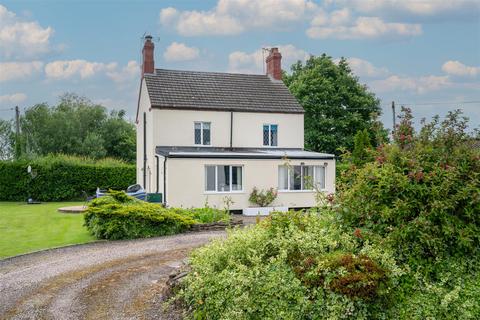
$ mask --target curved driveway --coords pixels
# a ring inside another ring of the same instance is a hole
[[[0,260],[0,319],[156,319],[169,318],[162,313],[161,294],[165,281],[173,270],[181,266],[190,251],[194,248],[207,243],[212,239],[226,236],[224,231],[193,233],[157,238],[126,241],[101,242],[49,250],[4,260]]]

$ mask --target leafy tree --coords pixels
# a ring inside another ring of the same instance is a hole
[[[0,119],[0,160],[4,160],[11,159],[13,155],[14,152],[13,147],[13,136],[12,123],[9,121]]]
[[[380,111],[379,101],[373,93],[369,92],[366,86],[359,83],[359,79],[355,76],[343,57],[337,65],[329,56],[324,54],[320,56],[311,56],[304,64],[299,61],[293,65],[291,74],[284,74],[284,81],[292,93],[299,101],[305,110],[305,142],[306,148],[312,150],[339,154],[339,148],[345,148],[352,151],[354,143],[354,136],[358,131],[371,127]]]
[[[133,124],[124,119],[125,111],[115,111],[109,114],[105,107],[93,103],[86,98],[71,94],[66,94],[61,97],[58,105],[50,106],[45,103],[35,105],[27,110],[21,120],[21,127],[26,146],[27,154],[31,156],[63,153],[66,154],[87,156],[95,158],[112,157],[134,162],[135,156],[135,130]]]
[[[369,132],[365,129],[357,132],[357,133],[354,137],[354,148],[352,154],[352,159],[354,164],[358,165],[362,165],[374,159],[373,158],[370,152],[372,148]]]

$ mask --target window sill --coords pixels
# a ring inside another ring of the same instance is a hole
[[[219,194],[217,195],[226,194],[242,194],[246,193],[242,190],[238,190],[240,191],[205,191],[204,194],[207,195],[212,195]]]
[[[276,192],[281,193],[313,193],[317,192],[317,190],[279,190]],[[320,189],[322,190],[318,190],[318,191],[323,192],[327,192],[327,190],[325,189]]]

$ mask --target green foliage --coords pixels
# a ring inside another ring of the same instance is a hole
[[[362,165],[373,160],[371,153],[372,146],[370,140],[369,132],[365,128],[364,130],[358,131],[354,137],[354,148],[352,154],[352,160],[355,165]]]
[[[249,201],[252,203],[259,205],[261,207],[265,207],[272,203],[276,198],[277,196],[277,191],[273,188],[271,188],[267,190],[260,190],[255,187],[254,187],[249,197]]]
[[[4,160],[11,159],[14,153],[14,135],[11,121],[0,119],[0,160]]]
[[[52,106],[45,104],[38,104],[26,110],[25,114],[21,118],[21,127],[23,148],[28,157],[41,156],[51,154],[67,154],[85,156],[92,158],[114,157],[129,162],[135,161],[135,130],[134,125],[124,119],[125,111],[114,111],[108,114],[106,108],[87,99],[73,94],[66,94],[61,97],[58,105]]]
[[[376,115],[380,114],[379,101],[373,93],[369,92],[366,86],[359,83],[358,77],[353,74],[347,62],[343,57],[337,65],[330,57],[324,54],[320,56],[313,56],[304,64],[300,62],[293,65],[291,75],[284,74],[284,80],[290,91],[297,99],[305,110],[305,140],[306,148],[311,150],[338,154],[341,147],[352,150],[354,142],[354,135],[361,130],[375,127],[375,140],[386,140],[386,132],[376,119]]]
[[[197,319],[332,319],[338,318],[367,319],[388,309],[388,297],[402,272],[395,264],[391,255],[388,251],[366,243],[352,235],[345,234],[334,223],[334,217],[325,212],[324,214],[296,212],[274,214],[255,227],[233,231],[225,241],[217,241],[194,252],[191,258],[192,271],[188,276],[177,298],[182,299],[193,312],[190,317]],[[348,282],[340,288],[340,283]],[[339,257],[336,260],[329,257]]]
[[[230,222],[230,216],[227,210],[221,210],[207,206],[201,208],[179,209],[175,209],[181,211],[181,213],[189,216],[196,221],[202,223],[225,222]]]
[[[29,195],[36,200],[45,201],[57,201],[77,199],[82,198],[82,190],[92,195],[98,186],[102,189],[124,189],[135,182],[136,176],[135,166],[113,159],[95,160],[87,158],[61,155],[51,155],[33,160],[0,161],[0,200],[7,201],[25,201]],[[29,164],[37,175],[34,179],[26,172]]]
[[[209,207],[196,209],[164,208],[162,205],[145,202],[129,196],[124,191],[116,191],[110,190],[109,195],[93,200],[90,204],[85,214],[85,225],[92,235],[99,239],[125,239],[144,238],[175,234],[188,230],[190,226],[196,223],[208,223],[220,221],[229,222],[229,216],[227,212]]]
[[[365,228],[386,238],[390,241],[402,260],[411,264],[419,261],[423,266],[425,261],[434,262],[449,256],[465,256],[479,253],[480,243],[480,156],[479,150],[470,147],[464,131],[465,123],[459,119],[459,113],[451,113],[442,124],[435,122],[424,126],[419,134],[414,133],[410,111],[405,109],[401,123],[396,133],[397,144],[384,146],[376,151],[374,162],[366,164],[364,168],[347,172],[346,183],[340,186],[340,195],[341,211],[347,225],[354,227]]]

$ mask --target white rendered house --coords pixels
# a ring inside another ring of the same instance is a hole
[[[165,205],[176,207],[203,207],[207,202],[211,206],[224,207],[226,199],[232,200],[231,210],[243,209],[253,205],[248,201],[252,188],[267,189],[272,187],[278,189],[278,196],[272,205],[293,208],[311,207],[315,205],[315,189],[329,194],[335,192],[335,155],[304,151],[304,110],[290,93],[281,80],[281,55],[276,48],[271,49],[266,61],[267,75],[203,72],[154,69],[154,44],[147,35],[143,50],[142,76],[137,111],[137,180],[150,193],[162,193]]]

